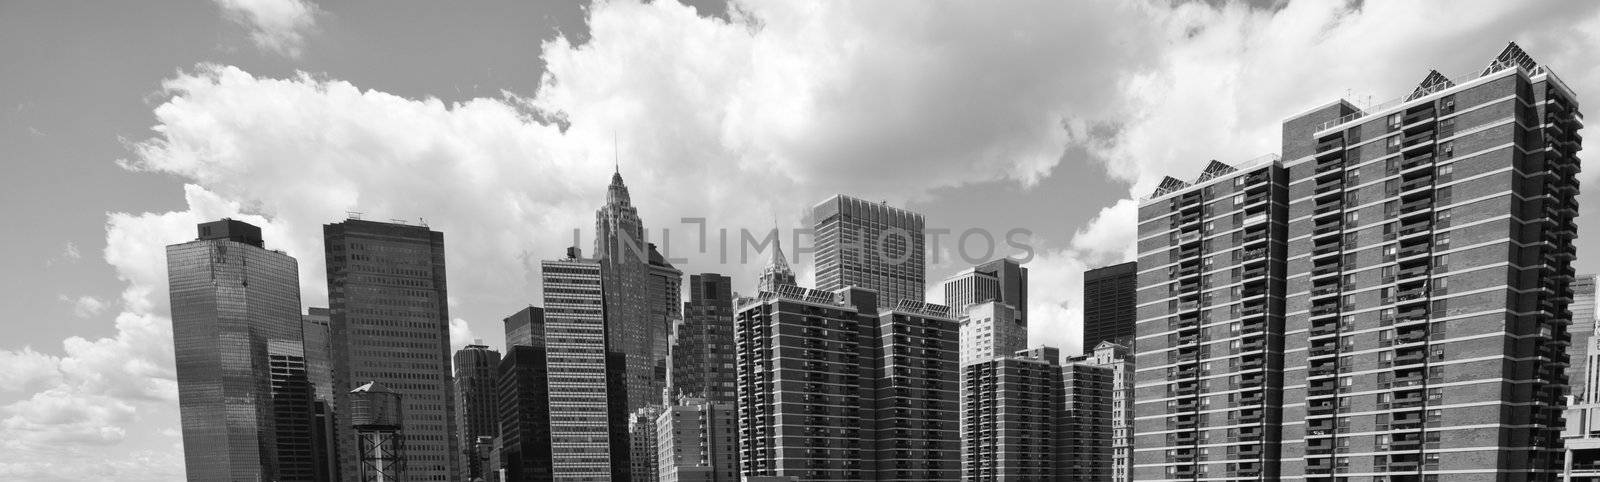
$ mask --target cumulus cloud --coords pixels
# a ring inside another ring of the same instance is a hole
[[[1130,193],[1068,239],[1042,244],[1030,266],[1034,342],[1078,348],[1082,269],[1130,258],[1135,202],[1161,175],[1193,173],[1208,159],[1237,160],[1277,150],[1277,123],[1298,109],[1336,98],[1347,89],[1406,89],[1430,66],[1453,61],[1456,49],[1472,46],[1471,58],[1491,56],[1505,39],[1522,39],[1525,32],[1488,20],[1536,14],[1496,3],[1447,9],[1460,17],[1419,29],[1392,23],[1446,7],[1391,3],[1289,4],[1272,11],[1203,3],[1021,2],[1011,5],[739,2],[726,20],[702,18],[677,2],[600,2],[589,8],[590,41],[578,46],[558,37],[539,49],[548,72],[535,94],[449,103],[430,98],[407,98],[312,74],[265,78],[231,66],[201,64],[164,82],[151,138],[133,143],[124,167],[184,178],[186,207],[174,212],[110,215],[104,259],[125,283],[113,336],[65,340],[61,357],[0,349],[0,359],[44,367],[41,376],[0,371],[30,396],[0,409],[1,454],[50,454],[39,433],[72,433],[80,448],[133,436],[130,419],[169,428],[176,419],[163,245],[192,239],[194,223],[229,216],[261,225],[268,245],[298,258],[305,304],[325,304],[320,226],[358,210],[371,219],[405,218],[445,232],[453,310],[466,320],[499,320],[492,311],[540,303],[529,269],[573,242],[572,228],[588,231],[616,157],[648,227],[674,226],[681,217],[706,217],[712,227],[752,227],[799,224],[797,210],[838,191],[896,203],[928,196],[934,188],[997,180],[1025,188],[1050,175],[1068,175],[1057,164],[1067,146],[1085,146]],[[251,25],[294,35],[258,37],[263,48],[296,56],[317,9],[301,1],[256,21],[255,2],[221,2]],[[759,265],[722,265],[694,252],[687,227],[674,229],[673,256],[690,256],[685,272],[722,271],[749,281]],[[0,459],[0,476],[34,481],[38,462]],[[1600,65],[1587,50],[1559,50],[1572,65]],[[453,345],[470,339],[471,323],[452,320]],[[1560,32],[1569,20],[1514,23]],[[126,464],[170,464],[172,459],[134,455]],[[1558,43],[1542,32],[1531,37],[1530,51]],[[796,266],[803,280],[813,277],[811,265]],[[498,337],[493,321],[477,332]],[[99,411],[61,408],[104,405]]]
[[[306,0],[213,0],[221,8],[224,17],[233,22],[248,29],[251,40],[259,49],[295,59],[301,55],[306,35],[316,27],[316,20],[321,11],[314,3]]]
[[[107,303],[95,297],[87,295],[81,295],[76,298],[63,294],[58,296],[58,300],[71,304],[73,308],[73,315],[79,318],[90,318],[98,315],[106,309]]]
[[[452,318],[449,324],[449,333],[452,351],[459,350],[469,344],[475,343],[476,339],[471,327],[464,319],[458,318]]]

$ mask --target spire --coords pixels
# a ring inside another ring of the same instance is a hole
[[[796,284],[795,274],[787,262],[781,248],[781,237],[775,236],[773,249],[770,257],[758,281],[757,292],[776,292],[779,286],[792,286]],[[774,233],[778,233],[775,227]]]

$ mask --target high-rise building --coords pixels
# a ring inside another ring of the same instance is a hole
[[[681,397],[673,404],[664,407],[656,420],[659,482],[740,482],[739,471],[737,410],[732,402],[717,402],[695,397]]]
[[[1086,352],[1106,341],[1131,346],[1135,332],[1135,325],[1137,297],[1137,262],[1129,262],[1084,271],[1083,310],[1083,331],[1082,346]]]
[[[1134,398],[1134,360],[1132,351],[1129,347],[1106,341],[1092,348],[1092,363],[1110,369],[1112,378],[1110,414],[1111,420],[1111,480],[1121,482],[1132,481],[1132,466]]]
[[[542,308],[530,305],[503,320],[506,342],[506,347],[517,346],[530,346],[535,344],[535,338],[543,339],[543,322],[544,312]]]
[[[314,411],[304,364],[297,261],[282,252],[264,249],[260,228],[241,221],[228,219],[199,224],[197,240],[166,247],[180,413],[187,478],[192,481],[237,480],[312,480],[315,464],[311,451]]]
[[[1028,269],[1021,266],[1019,262],[1010,258],[1000,258],[973,267],[946,279],[943,286],[946,306],[951,307],[958,316],[967,305],[994,301],[1010,305],[1015,310],[1017,322],[1026,328],[1027,318]],[[1010,351],[1001,356],[1011,356]]]
[[[736,356],[734,343],[733,296],[730,278],[714,273],[703,273],[690,276],[690,301],[686,304],[684,321],[679,329],[673,354],[672,392],[669,399],[681,394],[723,403],[732,403],[737,397],[735,368]]]
[[[1278,428],[1281,417],[1282,363],[1284,262],[1287,245],[1286,227],[1287,175],[1275,158],[1262,158],[1234,166],[1213,161],[1193,184],[1167,177],[1152,197],[1140,201],[1138,230],[1139,282],[1136,334],[1133,478],[1137,480],[1278,478]]]
[[[813,207],[815,255],[817,286],[824,291],[834,291],[852,286],[877,291],[882,306],[893,307],[901,300],[923,301],[926,273],[924,217],[920,214],[889,206],[885,203],[873,203],[843,195],[837,195]]]
[[[1341,100],[1284,122],[1283,161],[1232,167],[1214,164],[1193,185],[1169,179],[1141,205],[1135,472],[1138,480],[1249,477],[1318,480],[1370,477],[1376,480],[1551,480],[1561,464],[1562,413],[1570,335],[1576,202],[1580,118],[1570,88],[1513,43],[1480,72],[1454,80],[1432,71],[1408,97],[1362,110]]]
[[[499,364],[498,403],[499,436],[497,443],[499,449],[493,459],[505,476],[500,482],[528,482],[552,480],[553,472],[548,362],[544,338],[543,317],[530,319],[534,335],[526,344],[510,345]]]
[[[798,477],[807,480],[956,480],[959,476],[959,444],[957,399],[957,329],[946,307],[907,300],[880,312],[874,291],[853,287],[834,292],[780,285],[777,292],[762,292],[736,309],[736,345],[738,349],[738,405],[741,473],[745,477]]]
[[[653,363],[652,382],[657,389],[656,394],[659,397],[652,402],[656,406],[663,403],[659,398],[669,390],[668,381],[670,377],[672,332],[684,319],[684,303],[682,299],[682,272],[669,263],[652,242],[649,246],[649,276],[646,290],[653,298],[650,303],[649,316],[651,323],[649,339]],[[651,465],[655,461],[652,452]],[[641,464],[635,460],[635,465]]]
[[[1049,346],[1016,352],[1011,356],[990,358],[962,366],[962,439],[963,446],[962,481],[1062,480],[1058,432],[1065,415],[1062,411],[1065,406],[1063,386],[1064,378],[1058,349]]]
[[[626,370],[620,374],[625,377],[629,413],[638,408],[659,403],[665,384],[666,342],[672,326],[662,319],[663,313],[680,310],[677,287],[682,277],[667,283],[666,275],[678,272],[663,260],[652,264],[654,250],[647,241],[642,221],[619,172],[614,174],[608,187],[606,203],[596,211],[595,258],[602,268],[607,292],[604,302],[608,346],[625,358]],[[666,306],[668,297],[672,306]]]
[[[1566,370],[1569,386],[1568,393],[1572,396],[1575,403],[1593,403],[1600,402],[1600,397],[1596,396],[1597,387],[1589,375],[1590,367],[1587,348],[1595,333],[1596,325],[1600,320],[1596,318],[1596,275],[1587,274],[1576,277],[1570,284],[1573,293],[1570,308],[1572,321],[1568,329],[1571,339],[1569,349],[1571,364]]]
[[[608,343],[611,324],[606,312],[613,287],[605,282],[603,261],[582,258],[578,248],[568,248],[567,258],[542,261],[542,283],[545,307],[544,328],[547,363],[553,480],[560,481],[603,480],[627,480],[631,469],[628,439],[628,397],[611,395],[628,393],[626,382],[622,377],[628,367],[625,357]]]
[[[943,284],[944,302],[960,322],[961,365],[998,357],[1008,357],[1027,347],[1028,330],[1026,316],[1028,270],[1011,258],[1003,258],[981,264],[947,278]]]
[[[499,379],[497,369],[501,358],[500,353],[484,345],[475,344],[466,346],[454,354],[454,392],[457,410],[458,443],[462,451],[462,466],[468,481],[487,480],[489,472],[477,446],[477,438],[485,436],[493,437],[498,434]]]
[[[316,464],[314,480],[318,482],[334,481],[339,473],[339,460],[336,450],[335,430],[339,419],[334,412],[336,396],[334,392],[333,373],[333,357],[331,341],[330,315],[327,308],[312,307],[302,317],[302,331],[304,355],[307,377],[312,389],[314,416],[312,451]]]
[[[1405,99],[1361,110],[1345,101],[1314,109],[1283,123],[1284,163],[1288,173],[1288,258],[1285,360],[1283,477],[1332,478],[1355,474],[1391,480],[1431,480],[1448,470],[1448,480],[1550,480],[1561,465],[1561,441],[1573,272],[1580,117],[1575,95],[1559,78],[1512,43],[1483,70],[1454,80],[1432,71]]]
[[[1110,481],[1112,474],[1112,412],[1113,368],[1095,363],[1093,359],[1086,355],[1067,360],[1062,366],[1063,382],[1062,406],[1057,434],[1059,445],[1056,459],[1059,465],[1057,480]]]
[[[657,482],[659,478],[659,446],[656,420],[661,412],[661,406],[649,406],[636,410],[629,418],[629,433],[631,472],[631,481],[636,482]]]
[[[404,406],[397,412],[403,415],[400,431],[404,434],[405,470],[409,477],[422,480],[452,480],[458,478],[460,451],[456,434],[455,400],[452,394],[447,283],[443,234],[427,227],[351,219],[323,226],[334,363],[334,382],[341,396],[355,388],[352,384],[373,382],[395,393]],[[346,481],[357,475],[355,437],[340,434],[338,448]],[[348,411],[348,400],[339,401],[335,412]]]
[[[995,358],[1006,357],[1027,347],[1027,327],[1017,317],[1018,310],[1008,304],[996,301],[986,301],[981,303],[968,305],[959,318],[959,334],[960,366]]]
[[[1600,339],[1594,336],[1596,292],[1596,275],[1587,274],[1576,277],[1572,282],[1573,300],[1570,306],[1572,324],[1569,328],[1572,339],[1569,351],[1574,367],[1583,367],[1575,373],[1569,368],[1570,395],[1565,416],[1566,426],[1562,435],[1566,451],[1562,475],[1565,481],[1600,482]]]

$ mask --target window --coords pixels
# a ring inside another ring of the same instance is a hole
[[[1386,141],[1386,146],[1392,150],[1400,147],[1402,138],[1399,136],[1390,136]]]
[[[1449,158],[1453,157],[1453,141],[1444,143],[1441,149],[1445,158]]]
[[[1453,95],[1441,98],[1440,105],[1440,114],[1449,114],[1454,112],[1456,108],[1455,100]]]
[[[1401,113],[1394,113],[1389,116],[1388,120],[1388,124],[1391,129],[1397,129],[1402,126],[1402,120],[1403,118]]]
[[[1242,192],[1234,197],[1234,204],[1239,205],[1244,203],[1245,196]]]

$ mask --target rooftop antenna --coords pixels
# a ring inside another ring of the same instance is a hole
[[[618,138],[617,134],[614,129],[613,135],[614,139],[614,165],[615,173],[620,174],[620,152]]]

